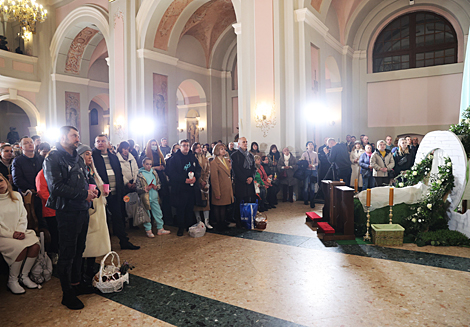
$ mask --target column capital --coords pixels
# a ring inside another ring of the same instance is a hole
[[[232,26],[234,29],[235,34],[240,35],[241,33],[241,23],[235,23],[237,24],[233,24]]]

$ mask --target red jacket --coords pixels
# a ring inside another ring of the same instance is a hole
[[[259,169],[258,167],[258,171],[265,185],[266,189],[267,189],[271,186],[271,182],[268,179],[268,177],[265,171],[263,166],[261,165]]]
[[[48,187],[44,174],[44,172],[45,171],[41,170],[36,177],[35,181],[36,185],[37,193],[42,202],[43,207],[42,210],[43,217],[54,217],[57,215],[56,214],[55,210],[46,207],[45,205],[50,194],[49,193]]]

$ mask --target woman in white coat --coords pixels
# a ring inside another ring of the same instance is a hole
[[[137,176],[139,169],[136,159],[130,152],[130,143],[124,141],[119,144],[117,151],[117,156],[120,162],[123,178],[124,184],[126,188],[126,194],[131,192],[135,192],[136,188],[136,182]]]
[[[353,148],[350,153],[350,158],[352,171],[351,176],[350,183],[353,188],[355,184],[355,179],[358,179],[358,187],[362,187],[363,183],[362,179],[362,175],[360,173],[361,168],[359,165],[359,161],[360,157],[365,151],[362,147],[361,143],[360,141],[356,141]]]
[[[92,206],[89,210],[89,224],[87,233],[85,250],[82,256],[86,259],[86,270],[82,269],[89,278],[93,278],[94,274],[93,267],[97,257],[102,256],[111,251],[111,245],[108,227],[106,217],[106,198],[109,194],[109,192],[105,192],[103,187],[104,183],[98,174],[93,161],[91,148],[86,145],[82,144],[77,149],[78,154],[83,158],[89,172],[95,180],[99,193],[99,197],[95,198],[92,203]]]
[[[9,277],[7,286],[10,291],[15,294],[22,294],[26,292],[20,284],[30,289],[39,287],[28,276],[31,269],[39,253],[40,248],[39,244],[39,240],[34,231],[27,229],[27,214],[20,193],[14,192],[7,178],[0,173],[0,252],[9,266]]]

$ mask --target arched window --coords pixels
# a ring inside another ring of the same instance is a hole
[[[381,72],[449,64],[457,62],[457,37],[454,29],[449,21],[440,15],[430,12],[414,12],[399,17],[394,20],[385,27],[379,35],[374,45],[373,58],[373,72]]]
[[[98,119],[98,113],[97,109],[92,109],[90,113],[90,125],[97,125],[99,124]]]

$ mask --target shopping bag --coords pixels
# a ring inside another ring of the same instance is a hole
[[[204,236],[206,231],[206,227],[205,227],[204,223],[200,222],[196,224],[195,224],[189,228],[189,234],[190,236],[195,238]]]
[[[136,192],[132,192],[132,193],[127,194],[128,198],[129,198],[127,202],[125,203],[125,207],[128,219],[133,218],[134,218],[134,213],[136,209],[135,207],[138,205],[139,197],[137,193]]]
[[[147,211],[144,207],[140,198],[139,196],[138,201],[133,214],[134,222],[134,226],[138,226],[144,223],[151,222],[150,216],[149,215]]]
[[[44,238],[44,232],[40,232],[40,244],[41,242],[40,252],[32,268],[29,276],[32,281],[38,284],[41,284],[50,280],[52,276],[53,265],[51,260],[45,251]]]
[[[240,206],[241,222],[243,226],[244,227],[249,230],[254,229],[255,227],[255,218],[257,213],[258,207],[258,200],[256,200],[256,203],[244,203],[244,201],[240,202]]]

